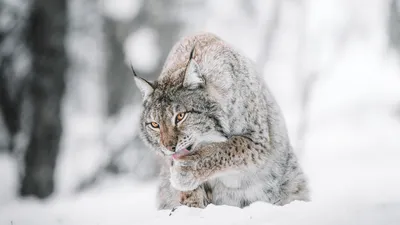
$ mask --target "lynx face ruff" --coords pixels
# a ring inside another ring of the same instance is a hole
[[[167,59],[160,76],[155,82],[149,82],[135,75],[135,81],[143,96],[143,104],[141,118],[141,136],[145,143],[159,154],[162,164],[158,194],[158,209],[169,209],[181,205],[204,208],[207,204],[226,205],[244,207],[256,201],[264,201],[272,204],[283,205],[294,200],[309,200],[306,180],[291,147],[283,117],[279,107],[250,60],[213,34],[205,33],[183,38],[174,46]]]

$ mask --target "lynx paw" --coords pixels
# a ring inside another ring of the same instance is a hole
[[[173,187],[178,190],[183,191],[190,191],[196,189],[202,183],[199,179],[195,177],[192,171],[185,167],[177,165],[175,165],[170,168],[170,182],[172,186]]]
[[[183,192],[180,193],[180,198],[179,202],[183,205],[185,205],[189,207],[201,208],[205,208],[210,202],[207,199],[207,198],[200,188],[197,189],[193,191]]]

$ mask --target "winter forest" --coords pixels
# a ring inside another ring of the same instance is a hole
[[[0,225],[109,224],[264,224],[400,224],[400,40],[400,0],[112,0],[0,0]],[[171,216],[169,211],[156,211],[155,198],[159,168],[154,152],[144,145],[138,136],[141,96],[134,82],[130,63],[140,76],[152,81],[156,79],[171,48],[181,37],[204,31],[215,33],[254,61],[283,111],[292,145],[309,180],[311,189],[311,202],[296,202],[283,206],[275,206],[265,203],[255,203],[243,209],[233,207],[211,205],[204,209],[180,207]]]

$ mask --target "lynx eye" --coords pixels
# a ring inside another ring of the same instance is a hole
[[[186,115],[186,113],[182,112],[180,113],[178,113],[176,117],[175,122],[176,124],[180,122],[185,119]]]
[[[151,122],[150,124],[152,128],[158,129],[159,128],[159,124],[155,122]]]

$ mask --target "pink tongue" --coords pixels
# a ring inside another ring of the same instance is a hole
[[[183,156],[187,155],[191,152],[186,149],[182,149],[184,150],[181,150],[172,155],[173,159],[178,159]]]

